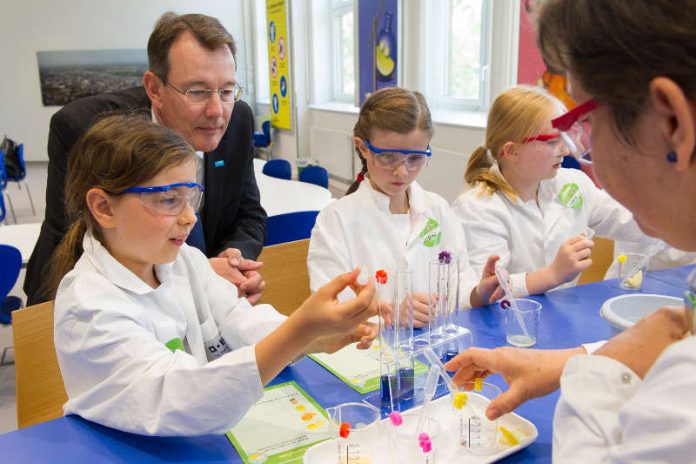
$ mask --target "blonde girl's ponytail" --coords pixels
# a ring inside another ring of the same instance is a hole
[[[499,191],[512,199],[518,197],[516,193],[503,176],[499,168],[498,161],[493,155],[490,149],[482,146],[474,151],[470,156],[468,161],[464,179],[466,183],[473,187],[478,183],[483,183],[488,194],[492,194]]]
[[[464,177],[466,182],[472,187],[480,183],[484,185],[484,193],[491,194],[499,191],[515,202],[518,196],[516,192],[503,176],[506,160],[500,158],[507,143],[513,143],[517,146],[523,144],[528,137],[539,135],[548,119],[565,111],[564,104],[541,88],[528,86],[516,86],[502,92],[494,101],[489,111],[484,146],[477,148],[470,157]]]

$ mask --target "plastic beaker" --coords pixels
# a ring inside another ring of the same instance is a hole
[[[459,444],[469,453],[479,455],[491,454],[498,449],[497,437],[498,433],[498,420],[491,421],[486,417],[485,412],[491,400],[495,399],[502,392],[498,387],[490,383],[478,381],[479,382],[466,382],[459,387],[457,392],[453,392],[453,406],[458,414],[460,426],[459,431]]]
[[[517,298],[514,305],[504,305],[502,301],[500,305],[502,312],[503,310],[506,335],[506,339],[509,344],[519,347],[530,347],[536,344],[538,330],[541,313],[541,304],[535,300]]]
[[[380,410],[371,405],[364,403],[344,403],[334,407],[326,408],[330,421],[332,439],[337,440],[337,464],[376,464],[375,455],[379,443],[377,430],[380,420]]]
[[[619,276],[621,279],[619,286],[623,289],[628,290],[641,290],[647,267],[648,261],[645,254],[641,253],[625,253],[619,257]]]
[[[431,417],[426,415],[421,423],[421,430],[416,430],[420,414],[417,412],[403,415],[403,422],[401,426],[392,428],[390,432],[390,442],[391,464],[435,464],[441,437],[441,428],[438,422]],[[427,433],[430,445],[425,447],[419,438],[420,433]]]

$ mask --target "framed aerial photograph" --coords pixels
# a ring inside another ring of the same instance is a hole
[[[37,55],[40,77],[42,100],[44,106],[60,106],[82,97],[120,90],[131,87],[142,85],[143,73],[148,69],[146,49],[107,49],[105,50],[43,51],[38,51]]]

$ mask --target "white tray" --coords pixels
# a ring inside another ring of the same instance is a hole
[[[522,417],[514,413],[507,414],[499,420],[499,424],[509,429],[514,429],[520,437],[519,444],[512,446],[501,446],[497,452],[484,456],[470,455],[458,443],[458,437],[459,425],[455,415],[451,413],[451,398],[449,394],[433,401],[428,408],[428,414],[440,422],[443,433],[443,441],[452,445],[440,448],[437,455],[437,463],[493,463],[524,448],[537,439],[538,431],[534,424]],[[317,444],[307,450],[303,459],[303,464],[332,464],[337,461],[335,440],[329,440]],[[389,464],[391,460],[389,448],[389,431],[393,427],[388,418],[380,422],[379,432],[372,435],[375,440],[380,442],[380,451],[372,464]],[[406,412],[410,414],[420,410],[420,406]],[[442,418],[448,418],[452,421],[443,422]]]

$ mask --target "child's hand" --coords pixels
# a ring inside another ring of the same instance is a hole
[[[495,272],[495,263],[499,260],[499,256],[492,255],[488,257],[482,273],[482,277],[477,287],[474,288],[471,295],[471,304],[473,307],[491,304],[503,296],[504,292],[498,282]]]
[[[415,328],[421,328],[427,326],[430,320],[430,296],[426,293],[413,292],[413,299],[414,313],[413,315]],[[437,299],[437,295],[432,295],[436,302]]]
[[[365,285],[358,284],[357,280],[360,270],[356,269],[349,273],[342,274],[323,286],[306,300],[291,317],[301,321],[303,330],[309,335],[315,337],[343,335],[352,333],[360,324],[365,322],[370,317],[377,314],[377,303],[374,297],[375,292],[373,283],[369,280]],[[337,296],[349,285],[357,296],[340,304]]]
[[[592,248],[595,246],[593,241],[583,236],[578,235],[572,237],[562,244],[554,260],[548,267],[552,279],[555,284],[554,287],[570,281],[575,278],[592,264],[591,256]]]
[[[367,323],[359,325],[353,333],[323,336],[316,339],[308,346],[306,352],[311,353],[322,352],[331,353],[335,352],[348,345],[357,342],[357,349],[366,349],[370,347],[378,332],[376,324],[371,323]]]

